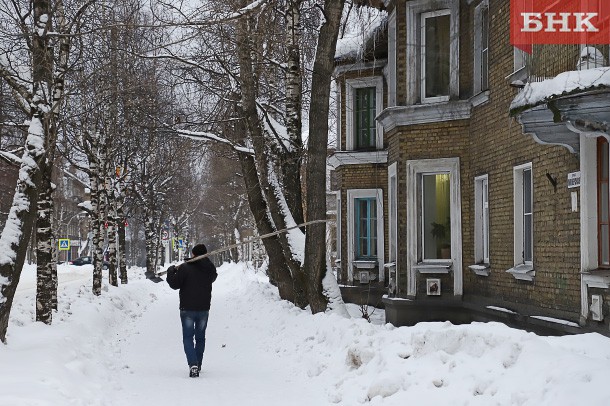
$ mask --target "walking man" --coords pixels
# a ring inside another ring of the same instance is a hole
[[[201,369],[203,355],[205,348],[205,333],[207,325],[211,300],[212,284],[217,278],[216,268],[209,258],[196,259],[197,257],[208,253],[205,244],[197,244],[192,249],[193,258],[177,266],[169,266],[167,274],[167,282],[173,290],[179,289],[180,309],[184,349],[189,367],[189,377],[198,377]]]

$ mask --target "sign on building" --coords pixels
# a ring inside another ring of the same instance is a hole
[[[568,173],[567,178],[567,187],[569,188],[573,188],[580,187],[581,179],[581,172],[579,171],[577,172]]]

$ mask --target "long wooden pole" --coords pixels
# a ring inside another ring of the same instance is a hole
[[[322,220],[314,220],[306,222],[293,226],[289,227],[259,236],[249,240],[227,246],[189,259],[184,262],[194,262],[199,260],[221,252],[224,252],[231,249],[236,248],[254,241],[259,241],[263,239],[267,238],[287,232],[294,229],[313,224],[322,223],[326,223],[330,221],[335,221],[330,219],[326,219]],[[157,278],[159,276],[165,275],[168,271],[163,271],[156,274]]]

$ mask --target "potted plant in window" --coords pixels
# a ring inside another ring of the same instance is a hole
[[[431,222],[432,228],[431,233],[435,240],[436,240],[437,254],[438,259],[451,259],[451,243],[450,245],[451,234],[450,217],[447,217],[446,222],[444,223]]]

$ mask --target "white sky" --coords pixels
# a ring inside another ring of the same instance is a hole
[[[93,297],[90,290],[91,266],[60,266],[59,310],[52,326],[32,322],[35,290],[33,266],[26,266],[16,297],[8,332],[8,345],[0,345],[0,405],[92,405],[133,406],[202,405],[260,406],[381,405],[606,405],[610,404],[607,380],[610,375],[610,339],[597,334],[553,338],[541,337],[495,323],[453,326],[448,323],[423,323],[413,327],[396,328],[382,324],[383,312],[374,313],[375,324],[369,324],[360,318],[348,319],[333,315],[312,315],[278,299],[277,292],[261,274],[236,264],[220,266],[218,279],[214,287],[202,376],[196,379],[189,378],[181,341],[177,292],[170,289],[165,282],[155,284],[142,278],[143,269],[130,269],[130,284],[116,288],[105,288],[101,297]],[[358,314],[353,305],[350,313]]]

